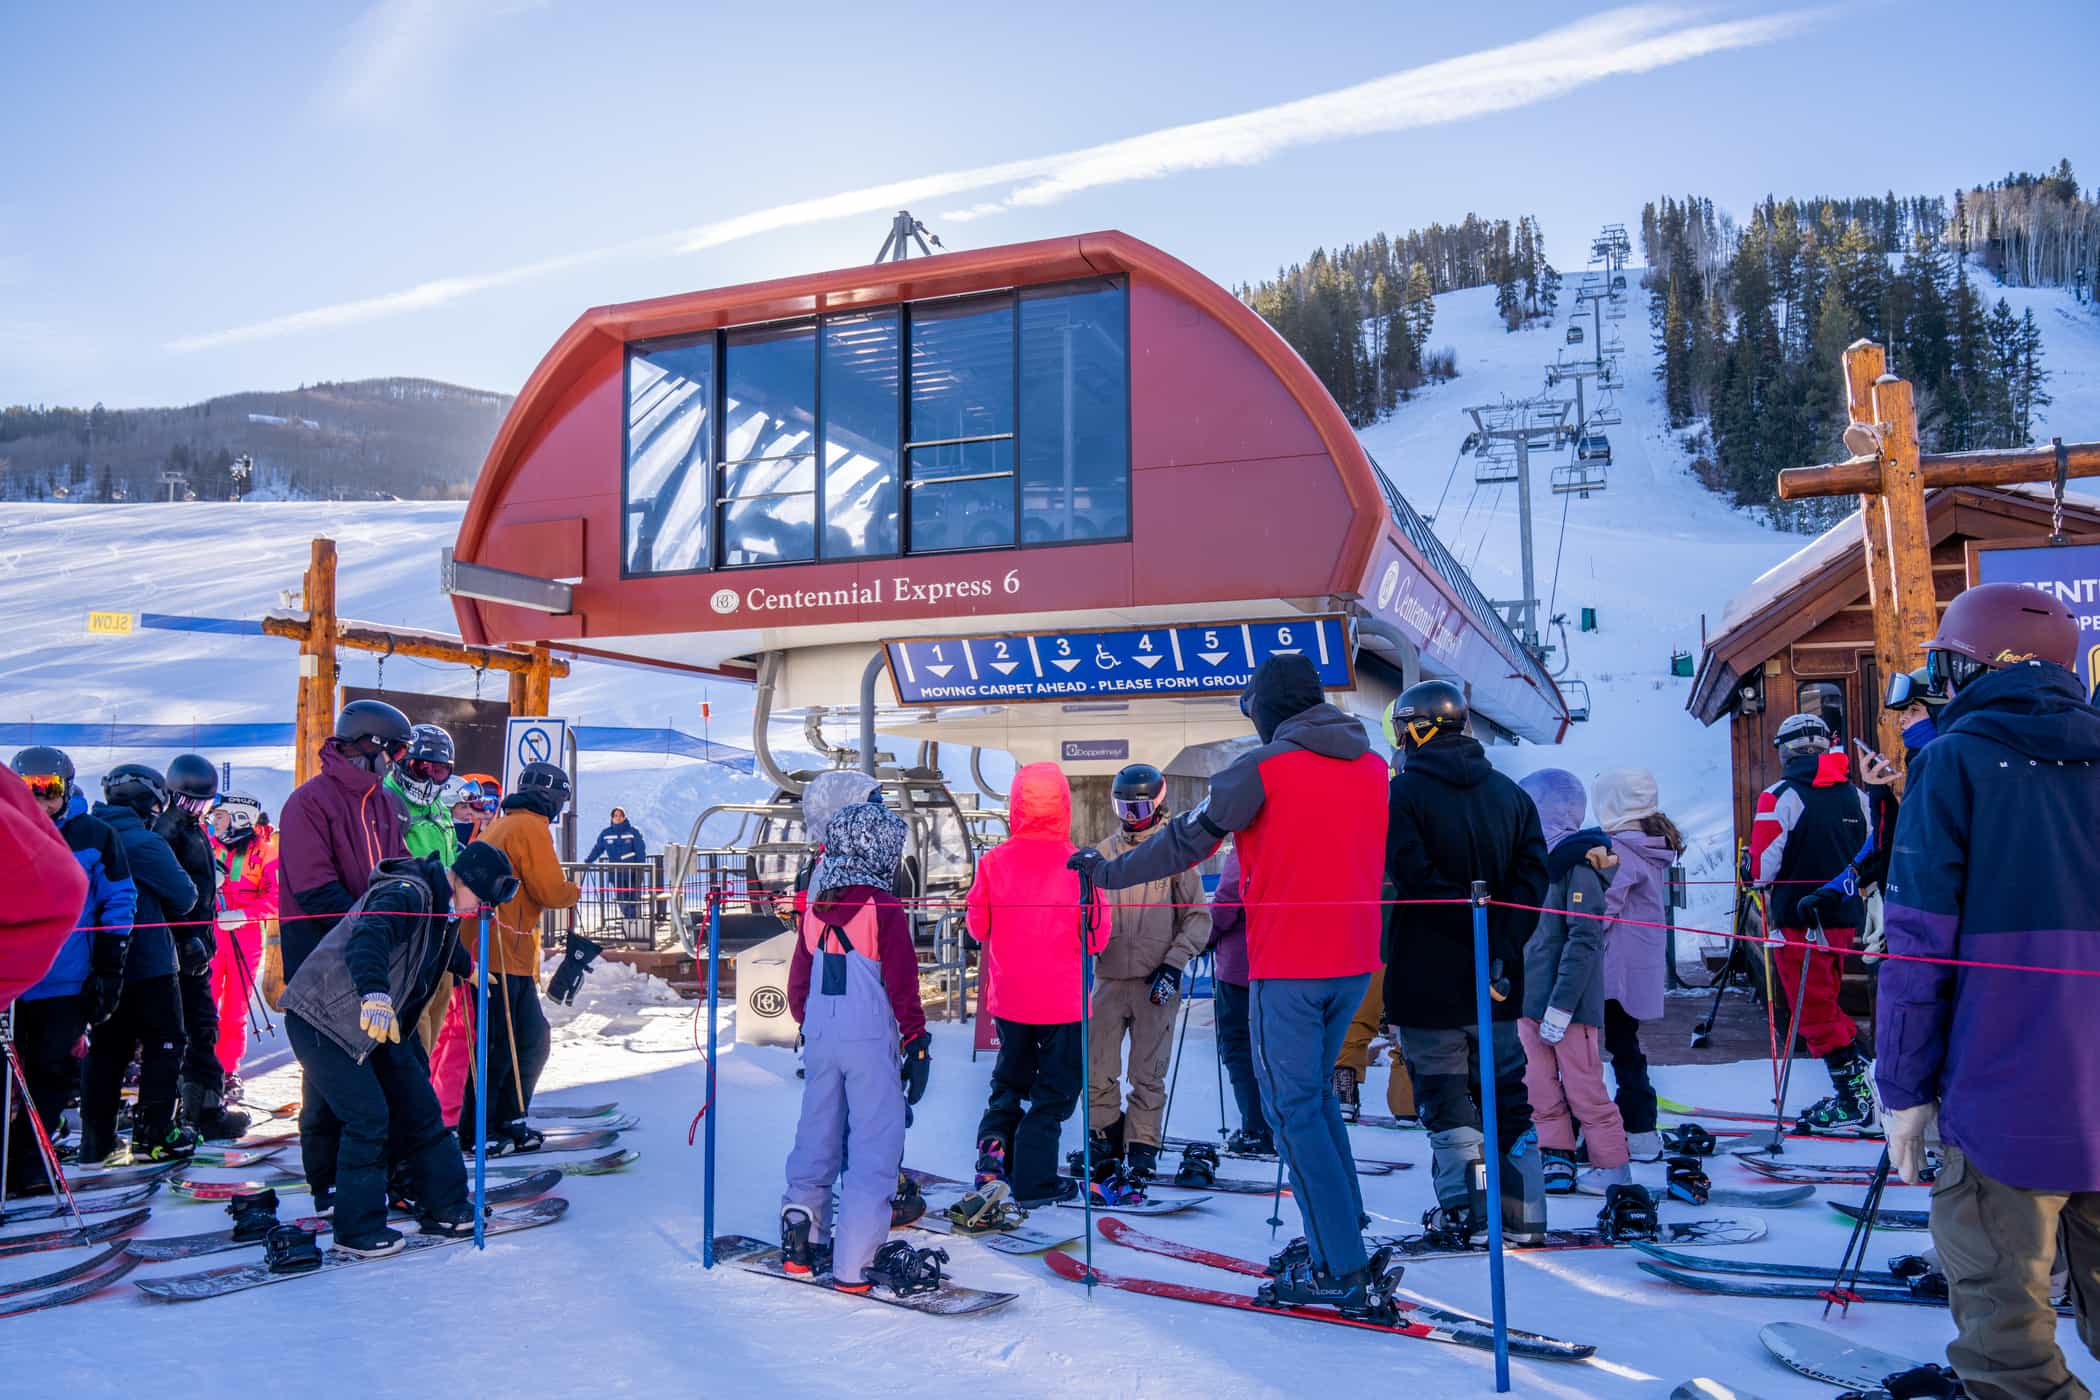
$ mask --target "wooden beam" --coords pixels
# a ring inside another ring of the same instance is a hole
[[[2053,447],[2024,448],[1923,455],[1920,460],[1924,488],[1935,489],[1959,485],[1998,486],[2054,480],[2055,460]],[[1778,479],[1779,496],[1787,500],[1869,493],[1879,489],[1880,467],[1875,457],[1854,457],[1838,463],[1781,470]],[[2100,443],[2066,444],[2068,478],[2100,478]]]
[[[1884,689],[1900,667],[1900,648],[1895,615],[1895,571],[1889,534],[1886,501],[1880,493],[1881,466],[1877,458],[1875,490],[1860,496],[1862,528],[1877,676]],[[1849,418],[1852,423],[1871,424],[1875,421],[1873,389],[1887,369],[1883,347],[1863,340],[1844,351],[1843,364]],[[1901,755],[1901,725],[1896,715],[1880,707],[1881,695],[1861,696],[1862,704],[1874,706],[1876,747],[1883,755]]]
[[[295,724],[295,784],[303,784],[319,773],[319,752],[322,741],[333,732],[336,707],[336,550],[334,540],[319,537],[311,541],[310,563],[303,583],[303,599],[309,621],[302,630]]]
[[[503,672],[526,673],[537,664],[533,653],[477,646],[456,641],[417,634],[397,634],[369,624],[352,622],[336,624],[336,643],[340,648],[393,655],[400,655]],[[305,641],[312,623],[292,618],[265,617],[261,626],[266,635]],[[544,662],[553,678],[565,677],[571,672],[567,661],[548,658]]]
[[[1913,387],[1905,380],[1885,375],[1874,385],[1873,400],[1882,435],[1882,498],[1886,506],[1886,523],[1894,581],[1896,667],[1906,671],[1922,663],[1923,648],[1937,629],[1937,612]]]
[[[514,702],[513,715],[544,716],[549,713],[553,662],[549,650],[542,646],[535,646],[530,653],[530,664],[521,677],[523,685],[513,687]],[[554,762],[565,763],[565,756],[556,756]],[[522,707],[518,704],[515,700],[522,700]]]

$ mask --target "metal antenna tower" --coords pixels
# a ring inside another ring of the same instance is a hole
[[[908,211],[899,210],[894,217],[892,225],[875,261],[902,261],[910,256],[910,246],[916,244],[920,256],[931,256],[930,241],[933,248],[945,248],[938,236],[931,233],[922,222],[914,218]]]

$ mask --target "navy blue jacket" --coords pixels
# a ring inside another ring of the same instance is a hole
[[[93,816],[113,830],[126,858],[136,890],[135,928],[124,971],[127,982],[174,975],[177,971],[171,923],[189,912],[197,900],[197,890],[166,841],[154,833],[131,808],[100,802],[93,807]]]
[[[56,823],[89,880],[80,920],[43,978],[19,998],[26,1001],[74,995],[80,991],[99,954],[104,970],[114,972],[123,968],[135,910],[135,892],[127,858],[113,830],[89,814],[85,800],[76,792],[66,815]]]
[[[1876,1078],[1885,1105],[1899,1109],[1939,1100],[1941,1133],[1988,1176],[2015,1187],[2048,1192],[2100,1191],[2100,986],[2092,977],[1902,961],[1899,955],[2100,971],[2100,716],[2071,672],[2050,662],[2028,661],[1991,672],[1961,687],[1939,718],[1939,736],[1913,763],[1897,823],[1885,902],[1889,959],[1880,965]]]
[[[589,863],[604,860],[621,863],[638,863],[646,858],[646,847],[643,835],[629,822],[623,821],[609,825],[600,832],[586,859]]]

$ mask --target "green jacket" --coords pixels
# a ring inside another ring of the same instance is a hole
[[[384,785],[400,799],[408,815],[404,838],[409,854],[417,858],[437,857],[448,870],[458,856],[458,841],[450,810],[437,800],[427,804],[417,804],[408,797],[397,774],[390,772],[384,780]]]

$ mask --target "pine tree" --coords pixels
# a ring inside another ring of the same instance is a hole
[[[1683,287],[1674,276],[1669,284],[1662,314],[1659,348],[1662,362],[1657,372],[1663,380],[1665,405],[1670,427],[1684,427],[1693,417],[1691,383],[1693,365],[1692,318],[1687,315]]]
[[[2042,387],[2051,375],[2041,364],[2041,336],[2031,307],[2022,315],[2019,333],[2018,366],[2014,386],[2016,439],[2012,445],[2025,445],[2033,441],[2034,417],[2036,412],[2052,403],[2054,398]]]
[[[1989,380],[1989,346],[1983,307],[1963,267],[1958,267],[1953,291],[1949,301],[1949,370],[1940,389],[1943,425],[1937,445],[1943,449],[1961,450],[1981,445],[1981,426],[1987,407]]]
[[[1987,408],[1981,415],[1987,427],[1987,435],[1981,445],[1999,447],[2018,445],[2025,441],[2017,401],[2017,388],[2022,350],[2021,322],[2002,296],[1986,317],[1985,332],[1989,346],[1988,370],[1983,401]]]

